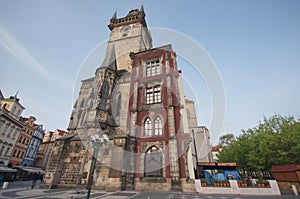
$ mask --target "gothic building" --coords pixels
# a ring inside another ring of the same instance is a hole
[[[146,24],[144,10],[142,6],[140,9],[132,10],[124,18],[118,18],[115,12],[108,26],[111,31],[104,61],[96,70],[94,77],[82,81],[79,95],[72,112],[67,135],[57,139],[48,162],[44,179],[46,185],[53,187],[87,186],[92,159],[93,149],[90,136],[96,134],[105,134],[109,136],[109,143],[100,146],[93,179],[93,188],[109,190],[164,190],[179,189],[185,191],[193,191],[194,186],[191,182],[194,177],[194,171],[190,146],[191,140],[181,78],[181,72],[177,67],[176,54],[170,45],[152,48],[152,39]],[[195,114],[191,118],[196,119]],[[192,110],[189,114],[196,112]]]

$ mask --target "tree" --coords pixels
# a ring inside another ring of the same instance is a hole
[[[252,170],[264,169],[268,170],[271,169],[272,165],[279,165],[293,163],[300,163],[300,123],[296,122],[293,117],[283,117],[279,115],[275,115],[269,118],[264,118],[264,120],[259,122],[257,126],[247,130],[243,130],[241,135],[227,145],[219,156],[219,162],[237,162],[239,168],[244,168]],[[219,140],[221,144],[223,141]]]
[[[219,146],[221,146],[223,148],[229,146],[235,139],[235,138],[234,134],[230,133],[228,134],[226,134],[220,137],[219,140]]]

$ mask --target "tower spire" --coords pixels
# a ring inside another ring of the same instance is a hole
[[[105,58],[101,66],[99,67],[102,68],[109,68],[113,70],[117,70],[116,57],[115,50],[115,46],[113,43],[112,46],[108,49],[107,50]]]
[[[117,9],[116,9],[112,17],[112,19],[116,19],[117,17]]]
[[[143,4],[141,4],[140,11],[143,12],[144,12],[144,8]]]

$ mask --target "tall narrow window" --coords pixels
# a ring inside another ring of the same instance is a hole
[[[151,136],[152,134],[152,123],[150,118],[148,118],[150,117],[146,118],[144,125],[144,135],[147,136]]]
[[[155,86],[146,88],[146,104],[160,103],[161,101],[161,90],[160,85]]]
[[[84,109],[85,101],[83,98],[80,105],[82,109],[83,107]]]
[[[190,118],[191,116],[189,109],[186,109],[187,114],[187,118]]]
[[[155,86],[154,89],[154,103],[158,103],[161,102],[161,97],[160,86],[158,85],[159,86]]]
[[[163,134],[162,131],[162,121],[160,117],[157,117],[154,122],[154,135],[162,135]]]
[[[9,156],[10,148],[9,146],[6,150],[5,155],[5,156]]]
[[[16,109],[16,107],[14,105],[11,112],[14,114],[14,113]]]
[[[146,91],[146,103],[148,104],[152,104],[153,102],[153,87],[149,88],[147,88]]]
[[[119,94],[117,101],[117,106],[115,107],[116,109],[116,117],[119,117],[120,115],[121,107],[121,103],[122,97],[121,99],[121,94]]]
[[[161,65],[159,60],[157,59],[158,60],[154,60],[146,62],[146,77],[154,76],[155,75],[161,74]]]
[[[103,84],[101,92],[101,99],[99,107],[99,109],[105,111],[106,109],[107,99],[108,101],[109,86],[106,80]]]

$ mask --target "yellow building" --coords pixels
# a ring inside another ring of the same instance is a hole
[[[20,116],[25,108],[21,105],[18,98],[17,99],[17,94],[8,98],[6,98],[5,99],[0,89],[0,163],[1,163],[7,166],[11,166],[9,165],[8,165],[12,151],[13,147],[14,146],[19,135],[23,127],[23,124],[19,121],[20,117]]]

